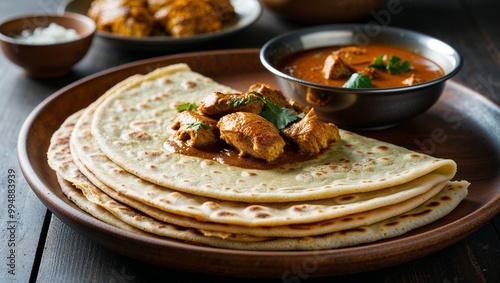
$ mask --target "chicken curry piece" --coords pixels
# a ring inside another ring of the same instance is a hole
[[[264,103],[258,99],[258,98],[255,94],[251,92],[245,93],[228,93],[214,92],[203,99],[199,102],[198,111],[204,115],[211,116],[221,117],[224,115],[236,112],[247,112],[251,113],[260,114],[264,107]]]
[[[201,147],[205,145],[215,143],[219,138],[219,134],[217,126],[217,121],[206,116],[204,116],[197,112],[188,110],[189,111],[184,111],[178,114],[173,121],[171,128],[176,131],[175,134],[175,138],[179,140],[188,142],[189,146],[196,147]]]
[[[233,165],[256,168],[252,164],[257,164],[256,160],[262,160],[269,164],[276,166],[312,158],[321,151],[340,139],[339,131],[336,125],[320,121],[312,108],[302,107],[292,100],[288,101],[280,90],[273,88],[266,84],[253,84],[246,93],[227,93],[213,92],[197,103],[197,109],[181,111],[172,120],[171,128],[174,132],[170,145],[178,152],[205,158],[209,157]],[[284,123],[275,122],[283,117],[275,117],[269,116],[269,112],[281,112],[292,118]],[[270,168],[264,165],[257,168]],[[231,149],[237,152],[231,153]]]
[[[278,158],[284,152],[285,141],[280,135],[279,130],[271,123],[261,116],[257,114],[246,112],[236,112],[224,116],[220,119],[217,125],[220,131],[220,139],[239,150],[239,156],[249,155],[254,157],[263,159],[269,162]]]
[[[298,145],[299,151],[314,154],[319,153],[322,149],[327,148],[330,143],[340,140],[339,132],[337,126],[331,123],[324,123],[319,121],[313,109],[311,109],[306,115],[306,116],[299,121],[288,126],[282,130],[283,136],[290,139]]]
[[[444,75],[442,68],[431,60],[413,51],[393,46],[378,44],[369,44],[365,46],[331,46],[302,51],[288,55],[278,63],[278,69],[292,76],[309,82],[338,87],[361,88],[386,88],[403,87],[418,84],[436,79]],[[370,83],[362,85],[350,84],[349,80],[361,76]]]
[[[88,11],[88,16],[93,19],[96,23],[98,30],[128,36],[135,36],[140,37],[160,35],[169,35],[175,37],[184,37],[193,35],[220,31],[224,25],[231,23],[237,17],[234,8],[229,0],[94,0],[91,5]]]

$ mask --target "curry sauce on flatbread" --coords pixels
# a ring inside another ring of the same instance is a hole
[[[169,140],[165,142],[165,148],[170,151],[186,155],[215,161],[216,162],[230,166],[234,166],[242,168],[253,169],[259,169],[263,170],[279,168],[286,165],[313,159],[318,155],[316,154],[300,153],[298,150],[296,145],[290,144],[285,145],[284,152],[275,160],[268,162],[262,159],[255,158],[250,156],[243,158],[239,155],[239,151],[224,142],[220,141],[199,148],[186,145],[185,143]]]

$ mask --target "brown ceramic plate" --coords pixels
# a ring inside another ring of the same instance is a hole
[[[254,82],[266,82],[276,86],[274,76],[265,70],[259,60],[258,49],[188,53],[140,61],[111,69],[81,80],[68,86],[49,97],[34,110],[23,125],[18,142],[18,155],[23,174],[35,193],[52,212],[69,226],[94,241],[118,253],[165,267],[223,275],[291,278],[305,272],[310,276],[336,275],[369,270],[384,267],[418,258],[448,246],[467,236],[498,213],[500,209],[500,176],[498,171],[500,160],[499,107],[476,92],[453,81],[448,81],[443,95],[437,104],[427,112],[400,126],[382,131],[361,133],[389,142],[439,157],[452,158],[458,163],[459,170],[455,179],[465,179],[472,183],[468,197],[449,215],[431,224],[396,238],[359,246],[319,251],[296,251],[278,252],[242,251],[198,246],[173,240],[138,235],[116,228],[97,220],[80,210],[63,195],[57,182],[55,174],[48,166],[46,155],[51,135],[70,114],[87,106],[112,85],[134,74],[149,72],[158,67],[181,62],[189,64],[193,70],[213,78],[218,82],[243,90]]]

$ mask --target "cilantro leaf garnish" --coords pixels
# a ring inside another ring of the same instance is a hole
[[[299,115],[292,110],[288,108],[280,106],[265,98],[265,96],[255,91],[250,92],[255,95],[255,100],[260,99],[265,105],[265,106],[261,114],[261,116],[270,122],[280,130],[286,127],[290,123],[295,121],[299,119]]]
[[[372,88],[372,82],[370,78],[362,74],[358,73],[353,73],[350,77],[347,82],[343,85],[343,88]]]
[[[197,110],[197,104],[195,103],[188,102],[186,103],[181,104],[176,107],[177,111],[181,112],[190,110],[194,111]]]
[[[400,58],[396,56],[393,56],[387,61],[386,68],[390,74],[400,74],[405,72],[409,70],[410,68],[410,62],[407,60],[402,63],[401,62],[401,58]]]
[[[280,130],[286,127],[290,123],[298,119],[298,117],[296,113],[290,109],[284,107],[280,107],[280,106],[264,98],[263,101],[266,106],[261,115],[261,116],[272,123]]]
[[[381,56],[376,57],[372,63],[367,67],[370,67],[383,70],[383,69],[387,70],[390,74],[400,74],[406,72],[410,69],[410,62],[407,60],[403,62],[402,61],[399,57],[394,55],[388,59],[386,63],[384,63],[384,55],[379,55]]]
[[[386,67],[385,63],[384,65],[384,59],[383,61],[384,55],[379,55],[379,56],[375,58],[373,62],[367,67],[371,67],[377,69],[385,69]]]

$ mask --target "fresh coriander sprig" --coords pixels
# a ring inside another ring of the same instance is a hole
[[[410,69],[410,62],[407,60],[403,62],[400,58],[396,56],[392,56],[387,62],[386,68],[390,74],[400,74],[406,72]]]
[[[353,73],[348,80],[342,87],[345,88],[372,88],[372,82],[370,78],[362,74],[358,73]]]
[[[280,107],[280,106],[266,99],[262,99],[266,106],[261,115],[261,116],[272,123],[280,130],[286,127],[290,123],[296,121],[299,117],[295,112],[290,109],[284,107]]]
[[[371,63],[368,67],[376,68],[377,69],[386,70],[391,74],[400,74],[406,72],[410,70],[410,62],[406,59],[403,63],[400,57],[394,55],[387,60],[387,62],[384,62],[384,55],[379,55],[381,56],[376,57],[372,64]]]
[[[261,100],[265,105],[265,107],[261,114],[261,116],[270,122],[280,130],[284,128],[289,124],[299,119],[299,115],[290,109],[285,107],[282,107],[274,103],[266,98],[261,94],[255,91],[251,92],[255,97]]]

